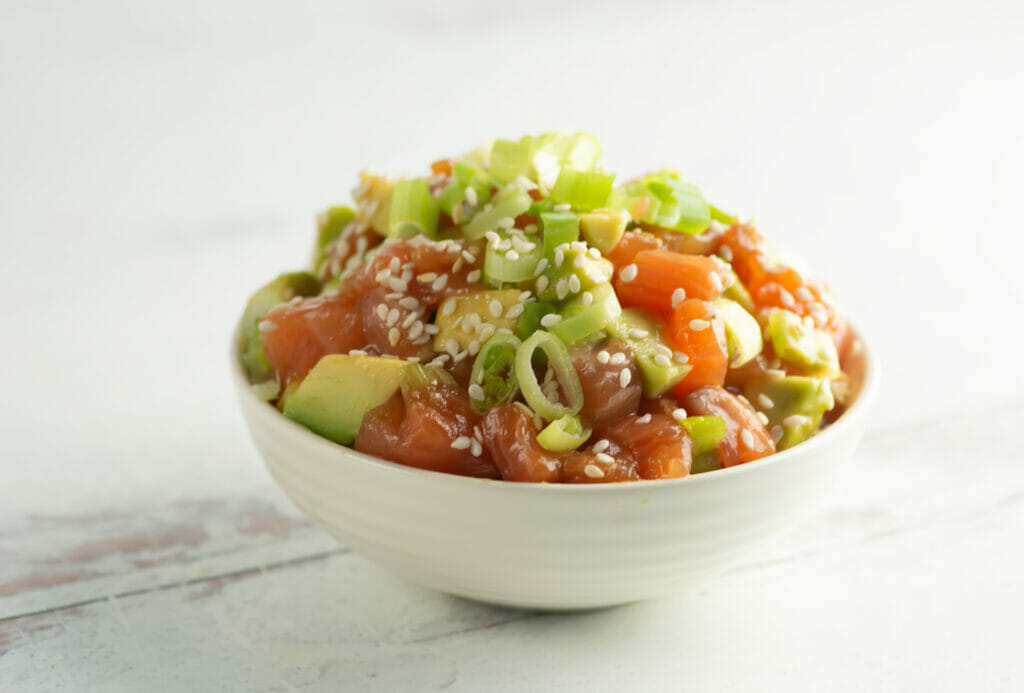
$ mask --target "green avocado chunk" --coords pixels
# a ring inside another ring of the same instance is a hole
[[[773,374],[752,380],[744,387],[744,395],[755,407],[766,415],[769,421],[769,427],[773,432],[781,429],[782,435],[775,447],[779,450],[789,448],[812,437],[818,431],[824,413],[834,408],[834,400],[828,379],[822,378]]]
[[[797,368],[801,373],[827,378],[839,377],[842,373],[835,344],[829,335],[811,326],[800,317],[791,311],[780,309],[773,309],[769,315],[767,334],[779,359]]]
[[[580,229],[586,241],[606,255],[611,252],[621,239],[625,231],[630,218],[629,214],[623,210],[596,210],[592,212],[580,214]]]
[[[620,316],[606,327],[609,333],[627,343],[634,353],[642,377],[644,395],[650,398],[659,397],[683,379],[693,366],[677,362],[672,356],[672,351],[666,344],[662,335],[662,327],[658,321],[641,310],[634,308],[628,308],[623,310]]]
[[[316,295],[320,290],[319,282],[313,275],[307,272],[283,273],[258,290],[250,297],[241,320],[242,341],[240,351],[240,360],[252,383],[261,383],[271,378],[272,372],[265,359],[261,334],[258,328],[258,323],[272,308],[297,296],[307,297]],[[268,389],[260,389],[259,394],[262,399],[273,399],[277,392],[267,398]]]
[[[312,270],[317,271],[326,258],[326,249],[328,245],[338,239],[344,230],[354,219],[356,213],[351,208],[343,205],[331,207],[319,215],[317,219],[318,233],[312,261]]]
[[[763,341],[760,327],[754,317],[737,302],[723,297],[719,299],[716,303],[724,322],[728,349],[729,366],[734,368],[741,366],[755,358],[763,350]]]
[[[341,444],[350,445],[355,439],[365,413],[387,401],[401,387],[403,370],[409,364],[405,361],[380,357],[341,354],[323,356],[286,401],[283,412],[288,417],[324,437]]]

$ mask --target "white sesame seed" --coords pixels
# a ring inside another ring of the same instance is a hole
[[[388,313],[388,307],[385,303],[381,303],[376,306],[376,313],[378,317],[382,320],[386,320]]]
[[[267,320],[262,320],[258,326],[258,330],[262,333],[270,332],[275,330],[279,327],[277,324],[271,321]]]
[[[409,331],[408,335],[411,340],[415,340],[422,334],[424,325],[421,321],[415,321],[412,325]]]
[[[701,331],[709,327],[710,323],[706,320],[700,319],[694,319],[689,322],[689,329],[696,331]]]
[[[721,278],[717,272],[712,272],[709,276],[710,281],[714,290],[717,292],[721,292],[723,289],[723,284]]]
[[[477,269],[469,272],[466,276],[466,278],[469,283],[473,283],[478,282],[481,276],[481,270]]]
[[[687,418],[687,411],[683,408],[675,408],[672,413],[672,417],[678,421],[680,421]]]
[[[469,353],[469,355],[475,355],[480,352],[481,343],[477,340],[472,340],[469,344],[467,350]]]
[[[596,465],[590,463],[585,465],[583,471],[586,476],[590,478],[597,479],[604,478],[605,474],[601,468]]]
[[[459,349],[459,343],[453,338],[449,338],[445,344],[445,351],[454,356],[458,353]]]
[[[609,447],[610,443],[609,439],[601,439],[592,446],[593,453],[602,453]]]
[[[423,273],[417,276],[417,281],[424,284],[433,282],[437,278],[437,274],[433,272],[429,272],[427,273]]]
[[[629,385],[632,377],[631,372],[628,368],[620,370],[619,381],[620,387],[624,388]]]
[[[543,327],[551,327],[557,324],[562,320],[562,316],[555,313],[550,313],[545,315],[541,318],[540,322]]]
[[[462,270],[464,259],[460,256],[455,262],[452,266],[452,272],[457,273]]]
[[[571,210],[571,205],[568,203],[560,203],[553,206],[553,210],[558,212]]]
[[[733,253],[731,247],[726,245],[722,245],[718,251],[718,255],[727,262],[731,262],[733,258]]]
[[[794,293],[795,297],[803,302],[808,303],[814,301],[814,296],[807,287],[800,286]]]
[[[473,206],[476,206],[478,202],[478,198],[476,190],[471,186],[467,186],[465,190],[465,198],[468,203]]]
[[[501,242],[501,238],[496,232],[492,231],[487,231],[484,235],[487,240],[491,246],[497,247]]]
[[[397,308],[393,308],[387,313],[386,323],[389,328],[397,324],[400,314]]]
[[[415,297],[407,296],[399,300],[399,305],[407,309],[412,310],[416,310],[419,306],[419,301]]]
[[[756,413],[759,420],[763,425],[768,426],[769,424],[769,420],[767,416],[762,412],[758,411]]]
[[[448,279],[448,275],[440,275],[432,284],[432,289],[435,291],[440,291],[446,287]]]
[[[366,356],[369,354],[365,350],[357,349],[353,349],[348,352],[349,355],[354,356]]]
[[[783,426],[788,427],[795,427],[803,425],[810,422],[809,418],[805,416],[796,414],[786,417],[782,422]]]
[[[400,293],[404,293],[408,287],[407,282],[395,277],[391,277],[385,282],[391,290]]]
[[[610,464],[615,462],[615,458],[605,452],[601,452],[596,454],[596,458],[600,461]]]
[[[468,251],[464,250],[461,254],[463,259],[467,262],[472,264],[476,261],[476,257]]]
[[[453,440],[450,446],[452,449],[462,450],[470,448],[471,444],[471,439],[467,436],[460,436]]]
[[[549,284],[548,276],[542,275],[537,279],[535,286],[538,293],[544,292]]]
[[[519,253],[515,250],[509,250],[505,256],[508,261],[519,261],[520,257]]]
[[[748,449],[752,449],[754,445],[754,440],[753,435],[748,429],[743,429],[740,434],[740,439],[743,445]]]
[[[774,443],[777,445],[780,441],[784,435],[784,431],[782,427],[778,425],[771,426],[770,433]]]
[[[402,322],[400,326],[404,329],[408,328],[419,318],[419,314],[415,312],[410,312]]]
[[[445,301],[440,310],[440,316],[445,317],[451,315],[455,311],[456,307],[456,300]]]
[[[581,296],[581,299],[584,306],[589,306],[593,304],[594,298],[593,294],[589,291],[584,291]]]
[[[489,310],[492,316],[496,318],[501,317],[503,310],[503,306],[501,302],[496,299],[492,299],[489,304]]]
[[[468,393],[471,399],[481,401],[485,399],[485,395],[481,386],[477,384],[473,383],[468,388]]]
[[[563,277],[556,282],[556,295],[558,300],[562,300],[568,295],[569,289],[568,283],[567,279]]]
[[[391,272],[389,269],[385,268],[376,273],[375,278],[375,282],[382,283],[391,277]]]
[[[554,255],[554,259],[555,267],[560,268],[564,261],[564,251],[559,248],[555,250]]]
[[[601,258],[601,252],[596,248],[588,248],[587,254],[593,259],[598,260]]]
[[[673,359],[678,363],[683,364],[688,363],[689,359],[688,355],[682,352],[678,351],[673,351]]]
[[[505,318],[512,319],[520,317],[523,313],[525,308],[524,304],[518,303],[509,307],[505,313]]]
[[[474,437],[478,440],[482,440],[483,436],[482,431],[479,425],[474,425],[473,429]]]
[[[758,396],[758,403],[765,409],[771,409],[774,407],[774,403],[772,399],[764,393],[760,393]]]
[[[547,258],[541,258],[538,262],[534,272],[534,277],[540,276],[548,266],[549,262]]]
[[[392,347],[397,346],[400,339],[400,330],[396,327],[392,327],[389,331],[388,335],[388,339],[389,343]]]
[[[665,368],[671,367],[671,361],[669,357],[664,354],[659,353],[654,356],[654,362],[658,365]]]
[[[385,299],[390,300],[397,300],[403,297],[405,294],[394,292],[385,294]]]
[[[635,264],[630,264],[623,268],[620,273],[621,280],[625,282],[631,282],[637,277],[638,269]]]
[[[823,324],[828,322],[828,317],[826,309],[819,303],[814,302],[809,305],[808,309],[812,317],[815,321]]]
[[[510,229],[514,226],[515,222],[514,218],[510,217],[502,217],[497,221],[497,225],[501,228],[506,229]]]
[[[640,424],[649,424],[652,419],[652,415],[649,413],[644,415],[637,418],[636,422]]]
[[[532,296],[531,292],[527,290],[520,291],[520,293],[517,300],[521,303],[524,303],[530,300]]]
[[[482,453],[482,445],[479,440],[475,439],[471,439],[471,454],[476,457],[480,457]]]
[[[597,358],[598,362],[602,364],[609,364],[610,356],[609,352],[605,350],[598,351]]]
[[[584,254],[579,254],[574,258],[573,263],[574,267],[578,268],[583,268],[586,262],[587,256]]]
[[[570,292],[574,293],[578,293],[582,290],[581,282],[578,276],[574,274],[569,277],[568,284]]]
[[[613,365],[620,365],[626,363],[627,359],[623,352],[616,352],[609,357],[609,363]]]
[[[682,288],[676,288],[673,292],[671,298],[671,304],[674,309],[682,302],[686,299],[686,291]]]
[[[647,330],[640,328],[631,328],[629,335],[634,339],[643,339],[649,336],[649,332]]]
[[[424,325],[424,332],[430,335],[435,335],[439,333],[440,329],[437,325],[428,323]]]
[[[782,304],[787,307],[793,307],[795,303],[793,296],[790,292],[783,288],[784,289],[780,289],[779,297]]]

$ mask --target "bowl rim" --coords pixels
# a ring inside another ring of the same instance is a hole
[[[502,489],[501,493],[530,493],[539,488],[541,493],[554,494],[649,493],[653,490],[723,482],[738,475],[753,473],[785,462],[798,455],[813,454],[814,450],[827,445],[857,418],[862,417],[876,395],[880,380],[877,356],[859,329],[850,328],[860,345],[865,374],[855,400],[837,420],[812,438],[786,450],[746,463],[680,478],[630,481],[595,484],[578,484],[517,482],[464,476],[409,466],[367,454],[322,437],[298,423],[287,418],[277,409],[258,399],[241,365],[239,347],[242,333],[240,321],[232,333],[229,355],[232,376],[239,397],[252,399],[250,403],[266,409],[266,413],[280,429],[326,451],[336,452],[361,465],[376,467],[385,473],[404,475],[424,481],[455,484],[478,490]]]

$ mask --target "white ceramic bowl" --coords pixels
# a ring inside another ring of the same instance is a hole
[[[369,456],[326,440],[291,421],[253,395],[232,349],[232,368],[243,415],[270,472],[296,505],[336,538],[364,556],[414,582],[475,600],[527,608],[572,609],[609,606],[661,595],[725,567],[761,541],[807,514],[823,497],[844,462],[850,458],[863,431],[867,407],[877,386],[877,368],[867,350],[863,348],[853,373],[862,386],[854,404],[836,423],[809,441],[781,453],[747,464],[681,479],[584,486],[514,483],[469,478],[415,469]]]

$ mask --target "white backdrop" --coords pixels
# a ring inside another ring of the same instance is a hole
[[[604,142],[606,165],[627,175],[663,164],[678,167],[722,207],[757,219],[769,237],[800,252],[833,289],[883,357],[884,389],[871,426],[877,431],[933,415],[950,421],[1018,399],[1024,368],[1013,350],[1021,344],[1020,191],[1024,179],[1021,88],[1023,12],[1021,3],[640,3],[553,2],[335,3],[50,3],[1,1],[0,8],[0,291],[6,298],[0,332],[0,514],[148,505],[183,496],[268,485],[235,409],[226,367],[228,335],[248,293],[280,270],[306,261],[315,211],[346,197],[360,168],[418,173],[434,158],[467,150],[486,138],[561,128],[590,129]]]

